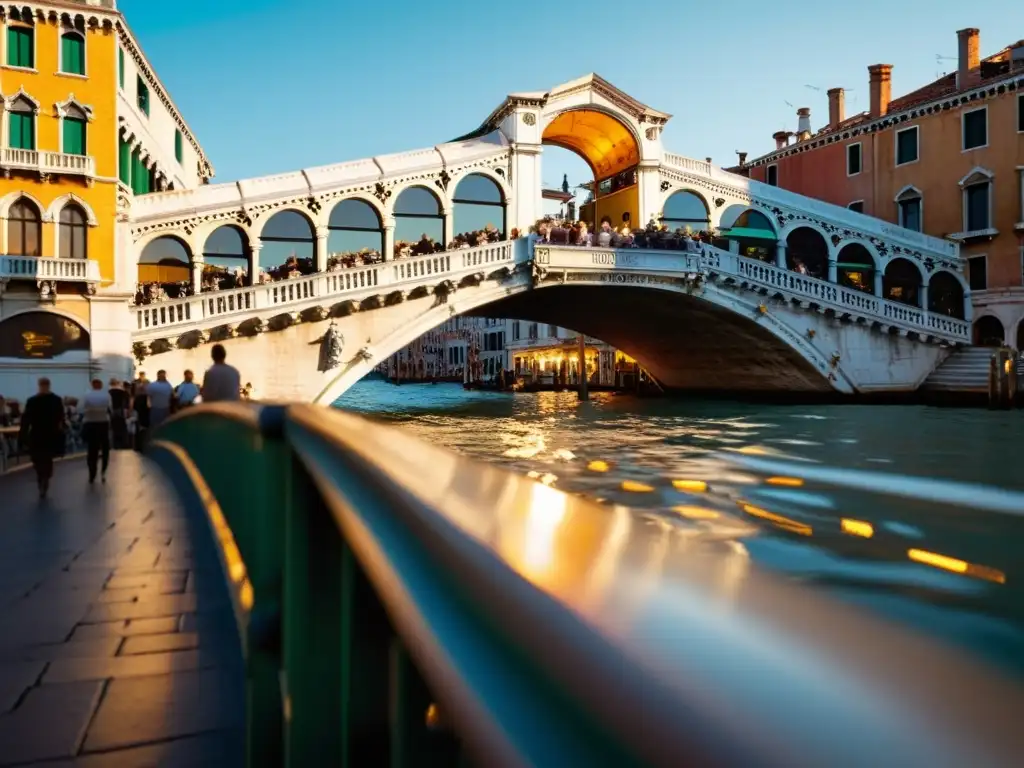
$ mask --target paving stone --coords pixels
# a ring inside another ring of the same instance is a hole
[[[143,619],[121,620],[88,624],[81,624],[76,626],[71,639],[99,638],[111,636],[131,636],[149,634],[157,634],[177,631],[180,624],[180,616]]]
[[[150,572],[127,575],[113,575],[105,585],[108,590],[119,589],[152,589],[162,593],[171,593],[183,591],[188,577],[188,571],[183,570],[178,572],[172,571]]]
[[[0,662],[0,712],[7,712],[13,709],[26,690],[35,684],[46,667],[46,662],[26,660]]]
[[[31,661],[50,661],[67,658],[96,658],[113,657],[121,646],[123,638],[116,636],[108,636],[103,638],[89,639],[76,639],[63,643],[38,645],[2,651],[0,657],[6,660]]]
[[[107,658],[89,658],[59,659],[50,663],[43,677],[43,683],[58,683],[158,675],[172,676],[174,672],[217,666],[219,661],[216,654],[203,652],[196,650],[178,652],[137,654],[130,656],[118,656]]]
[[[199,648],[200,642],[200,637],[198,633],[176,632],[168,634],[157,634],[145,635],[127,638],[120,650],[120,655],[126,656],[131,655],[190,650]]]
[[[122,619],[149,618],[158,618],[196,611],[198,603],[197,595],[162,595],[143,602],[127,604],[123,603],[103,604],[92,605],[85,617],[86,623],[92,623]],[[223,603],[217,607],[225,607]]]
[[[73,762],[47,763],[45,768],[244,768],[244,731],[234,730],[198,736],[181,738],[145,746],[118,750],[80,757]]]
[[[110,683],[103,701],[96,714],[85,740],[84,751],[89,752],[206,733],[215,730],[240,729],[245,724],[241,704],[245,694],[244,676],[241,671],[203,670],[167,675],[114,680]]]
[[[82,682],[56,685],[44,685],[32,689],[17,710],[0,716],[0,766],[13,765],[48,759],[68,758],[76,754],[103,688],[102,682]]]
[[[94,597],[94,602],[99,604],[116,603],[128,603],[137,602],[139,598],[140,590],[136,589],[109,589],[102,590]]]

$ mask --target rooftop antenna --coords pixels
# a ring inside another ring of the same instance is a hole
[[[958,57],[944,56],[940,54],[935,54],[935,58],[937,67],[941,67],[943,61],[958,61]],[[949,73],[941,71],[936,71],[936,78],[941,77]]]

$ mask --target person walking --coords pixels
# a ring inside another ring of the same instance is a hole
[[[226,351],[222,344],[214,344],[210,353],[214,364],[205,372],[201,394],[204,403],[223,401],[240,401],[240,375],[238,370],[225,362],[226,358]]]
[[[129,394],[120,381],[111,378],[109,385],[110,387],[108,393],[110,398],[111,414],[110,419],[112,435],[112,449],[121,450],[128,447],[128,432],[127,421],[130,408]]]
[[[40,500],[46,497],[53,472],[54,456],[63,455],[65,448],[65,411],[62,399],[51,391],[51,381],[44,377],[38,380],[38,393],[27,400],[22,414],[19,441],[24,449],[29,453],[36,475]]]
[[[107,470],[109,466],[111,418],[113,411],[112,395],[103,391],[102,381],[97,378],[90,383],[92,388],[84,397],[82,403],[83,416],[82,433],[87,449],[87,463],[90,485],[95,482],[98,468],[100,470],[101,482],[105,483]]]
[[[198,386],[194,381],[194,373],[190,370],[184,371],[184,380],[179,384],[175,390],[175,394],[179,408],[192,406],[195,402],[196,398],[200,396],[200,390]]]
[[[148,389],[150,408],[150,428],[157,428],[170,416],[174,391],[173,387],[167,380],[165,370],[159,370],[157,374],[157,380],[150,383]]]
[[[144,372],[141,372],[132,386],[132,405],[135,416],[134,443],[133,447],[138,451],[143,447],[146,434],[150,426],[150,408],[148,392],[149,383]]]

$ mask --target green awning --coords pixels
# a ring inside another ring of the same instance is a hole
[[[721,230],[721,234],[726,238],[749,239],[759,239],[763,240],[778,241],[775,233],[769,230],[756,229],[752,228],[735,227],[735,228]]]
[[[842,268],[854,270],[869,271],[874,271],[874,264],[837,262],[837,268]]]

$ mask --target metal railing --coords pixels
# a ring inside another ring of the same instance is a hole
[[[1017,764],[1024,742],[1017,715],[1024,707],[1022,689],[953,650],[903,632],[802,586],[778,582],[749,563],[744,547],[618,507],[601,506],[439,449],[401,432],[341,412],[309,406],[218,404],[189,409],[159,429],[148,450],[165,468],[186,500],[207,514],[221,550],[246,652],[249,766],[419,765],[568,766],[996,766]]]

